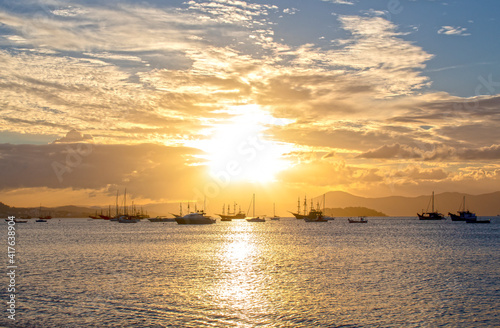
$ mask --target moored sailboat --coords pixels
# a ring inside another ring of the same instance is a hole
[[[52,216],[50,215],[43,215],[41,206],[40,204],[39,215],[39,219],[35,222],[48,222],[46,221],[52,219]]]
[[[445,219],[444,215],[436,211],[434,211],[434,191],[432,192],[431,201],[432,205],[431,207],[431,211],[429,212],[422,212],[421,214],[417,213],[419,220],[441,220]]]
[[[275,209],[275,203],[273,203],[273,217],[271,217],[271,220],[280,220],[280,217],[278,216],[276,216]]]
[[[234,203],[234,207],[233,212],[230,212],[230,207],[228,204],[227,209],[227,213],[225,213],[225,205],[224,205],[222,210],[222,214],[216,214],[221,217],[221,221],[232,221],[232,219],[245,219],[247,214],[241,211],[241,206],[238,212],[236,212],[236,203]]]
[[[249,222],[264,222],[266,221],[264,217],[256,217],[255,214],[255,194],[253,194],[253,202],[252,200],[253,208],[253,217],[249,218],[246,218],[246,221]]]

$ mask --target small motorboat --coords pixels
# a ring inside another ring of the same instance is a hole
[[[357,219],[348,218],[348,222],[351,223],[366,223],[368,222],[365,217],[360,217]]]
[[[118,217],[118,222],[121,223],[137,223],[141,220],[140,219],[134,216],[125,215]]]
[[[265,218],[255,217],[251,217],[253,218],[246,218],[246,221],[249,222],[264,222],[266,221]]]
[[[149,218],[147,219],[151,222],[175,222],[175,218],[170,218],[159,216],[155,217],[157,218]]]

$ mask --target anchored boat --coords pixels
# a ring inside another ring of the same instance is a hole
[[[431,204],[432,204],[430,212],[423,212],[420,214],[417,213],[419,220],[441,220],[445,219],[444,215],[436,211],[434,211],[434,190],[432,193],[431,200]]]

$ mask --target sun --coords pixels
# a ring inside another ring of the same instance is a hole
[[[290,152],[292,147],[288,144],[271,140],[267,132],[271,126],[291,124],[292,120],[277,119],[256,105],[244,105],[242,106],[232,106],[224,111],[231,115],[230,119],[214,126],[210,139],[203,142],[201,148],[207,153],[210,175],[214,178],[230,180],[229,182],[252,182],[267,183],[275,180],[276,174],[290,165],[283,157],[284,154]]]

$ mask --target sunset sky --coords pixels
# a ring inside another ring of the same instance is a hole
[[[274,201],[281,212],[295,209],[297,197],[316,197],[328,191],[339,190],[366,197],[398,195],[412,196],[450,191],[478,194],[500,190],[500,5],[499,1],[435,0],[374,0],[240,1],[236,0],[130,1],[2,1],[0,13],[0,201],[12,206],[99,205],[114,204],[116,192],[126,190],[137,204],[170,203],[207,198],[211,212],[218,212],[222,203],[238,202],[245,211],[254,192],[263,211],[268,211]]]

